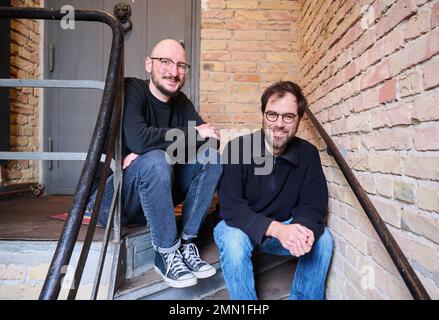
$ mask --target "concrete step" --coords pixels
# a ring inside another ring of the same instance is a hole
[[[217,248],[213,241],[204,245],[199,245],[201,257],[214,266],[217,270],[216,275],[207,279],[199,279],[196,286],[180,289],[169,287],[156,272],[152,268],[153,261],[149,262],[149,268],[140,274],[125,281],[116,294],[115,299],[120,300],[133,300],[137,299],[156,300],[166,300],[164,299],[178,300],[203,299],[210,296],[213,296],[225,288]],[[257,252],[253,258],[256,274],[263,274],[288,262],[291,261],[291,257],[281,257]],[[262,277],[264,283],[266,282],[271,283],[271,280]],[[284,275],[278,275],[284,279]],[[278,270],[283,271],[283,269]]]
[[[255,279],[257,295],[260,300],[280,300],[288,298],[293,281],[296,264],[295,260],[291,259],[291,260],[286,261],[275,267],[256,274]],[[215,291],[201,298],[204,300],[228,300],[229,296],[225,287]]]

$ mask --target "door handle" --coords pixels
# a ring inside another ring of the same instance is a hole
[[[53,152],[53,140],[54,139],[50,138],[48,140],[48,150],[49,152]],[[51,171],[53,170],[53,160],[49,160],[48,166],[48,170]]]
[[[50,44],[49,49],[48,66],[49,64],[49,72],[54,72],[55,68],[55,46],[54,44]]]

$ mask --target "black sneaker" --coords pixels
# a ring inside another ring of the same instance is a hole
[[[216,272],[216,268],[201,259],[199,253],[198,249],[194,243],[190,243],[188,244],[183,244],[179,249],[183,256],[184,261],[189,270],[195,277],[200,279],[203,278],[207,278],[214,275]]]
[[[176,288],[182,288],[192,286],[197,284],[197,279],[188,269],[179,250],[175,250],[174,252],[162,254],[156,251],[155,258],[154,269],[161,275],[166,283],[170,286]]]

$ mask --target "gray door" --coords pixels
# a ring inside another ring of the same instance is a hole
[[[191,64],[194,66],[183,90],[191,99],[197,107],[198,103],[197,85],[198,67],[198,51],[198,30],[199,0],[140,0],[138,1],[126,1],[131,5],[133,29],[125,36],[125,75],[145,79],[144,60],[156,42],[164,38],[172,38],[184,41]],[[99,23],[75,21],[75,29],[62,30],[59,22],[49,21],[45,25],[45,79],[104,80],[111,46],[111,31],[109,27]],[[45,94],[44,125],[44,149],[48,151],[71,152],[87,152],[94,126],[102,94],[99,90],[46,89]],[[51,194],[74,194],[84,161],[54,161],[44,163],[44,173],[43,177],[47,192]],[[65,1],[48,0],[45,7],[60,9],[65,3],[77,9],[97,9],[113,13],[113,6],[121,0],[69,0]],[[54,57],[54,70],[48,70],[48,60],[51,53]]]

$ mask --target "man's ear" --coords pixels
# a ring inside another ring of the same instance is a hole
[[[146,72],[151,73],[152,67],[152,59],[149,58],[151,57],[146,57],[145,60],[145,68]]]

